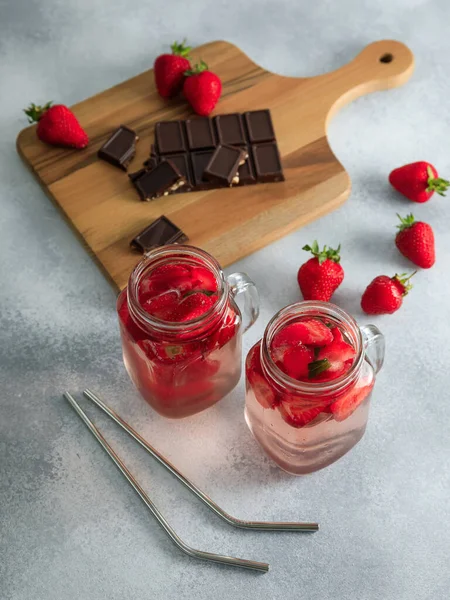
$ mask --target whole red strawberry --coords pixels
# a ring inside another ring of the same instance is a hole
[[[185,73],[186,77],[183,88],[183,93],[193,109],[198,115],[207,116],[212,112],[220,97],[222,89],[221,79],[209,70],[207,65],[203,60],[201,63]]]
[[[303,296],[305,300],[319,300],[328,302],[331,298],[333,294],[342,282],[344,278],[344,271],[340,264],[340,246],[335,250],[326,246],[320,251],[317,240],[311,246],[305,245],[302,250],[310,251],[314,256],[300,267],[297,278]]]
[[[185,71],[189,70],[191,66],[188,58],[191,47],[184,47],[185,39],[181,44],[174,42],[171,47],[172,54],[164,54],[157,57],[154,63],[154,71],[155,83],[159,93],[164,98],[169,98],[180,92],[183,86],[184,76]]]
[[[435,262],[435,243],[433,230],[429,224],[415,221],[413,214],[410,214],[403,218],[397,215],[402,223],[398,227],[400,231],[396,234],[395,242],[398,249],[404,256],[420,267],[425,268],[429,268],[433,266]]]
[[[52,106],[50,101],[42,107],[31,104],[24,112],[28,117],[30,123],[37,122],[36,132],[39,139],[52,145],[70,147],[80,149],[84,148],[88,145],[89,139],[86,133],[81,126],[72,111],[66,106],[61,104]]]
[[[450,184],[447,180],[438,177],[438,173],[434,166],[425,161],[420,161],[414,163],[408,164],[393,170],[389,176],[389,181],[394,188],[409,199],[415,202],[422,203],[428,201],[435,191],[443,197]]]
[[[396,275],[392,278],[384,275],[377,276],[367,287],[362,296],[361,301],[361,306],[364,312],[368,314],[391,314],[397,311],[401,307],[404,297],[412,287],[409,283],[409,279],[416,273],[413,273],[406,278],[406,274]]]

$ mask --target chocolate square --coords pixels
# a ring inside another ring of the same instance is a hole
[[[136,142],[139,138],[134,131],[123,125],[120,126],[101,147],[98,152],[98,157],[121,169],[126,171],[128,167],[135,155],[136,151]]]
[[[217,130],[219,143],[223,145],[242,145],[246,144],[245,134],[241,115],[238,113],[231,114],[219,115],[214,118]]]
[[[198,117],[200,118],[186,120],[186,131],[189,148],[191,150],[197,150],[213,148],[215,147],[215,138],[211,119],[207,117]]]
[[[271,182],[284,181],[284,178],[278,149],[276,143],[267,143],[265,144],[259,144],[252,146],[252,152],[257,180],[260,182]]]
[[[270,113],[270,110],[260,110],[256,111],[245,112],[244,116],[248,133],[249,139],[252,144],[264,142],[269,142],[275,140],[275,135]]]
[[[133,182],[142,200],[152,200],[164,195],[168,195],[169,191],[175,191],[180,186],[184,185],[187,182],[180,172],[170,160],[164,160],[157,165],[154,169],[148,171]]]
[[[219,145],[212,156],[203,173],[203,178],[221,184],[230,186],[234,183],[235,184],[239,183],[239,179],[237,175],[239,166],[244,163],[248,156],[246,149],[225,145]]]
[[[205,190],[212,189],[217,186],[214,183],[203,178],[203,174],[206,167],[211,159],[212,155],[214,154],[214,150],[209,150],[205,151],[191,152],[191,156],[193,171],[193,181],[196,190]]]
[[[176,243],[183,243],[188,240],[187,236],[173,223],[168,218],[163,215],[156,220],[143,230],[131,241],[130,246],[134,249],[144,253],[155,247]]]
[[[155,129],[155,137],[157,152],[162,155],[166,154],[183,152],[186,151],[186,147],[184,137],[183,122],[179,121],[161,121],[156,124]]]

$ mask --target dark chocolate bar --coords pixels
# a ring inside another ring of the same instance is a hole
[[[168,195],[169,191],[173,192],[186,183],[186,180],[173,163],[169,160],[164,160],[154,168],[134,180],[134,184],[142,200],[152,200],[163,195]]]
[[[102,146],[98,152],[98,157],[121,169],[126,171],[136,152],[136,142],[139,138],[134,131],[123,125],[121,125]]]
[[[239,184],[238,168],[243,165],[248,157],[247,151],[242,148],[226,145],[219,145],[212,156],[203,173],[203,178],[216,182],[219,184],[231,186],[233,184]]]
[[[257,183],[281,181],[284,179],[273,126],[269,110],[248,111],[243,115],[236,113],[218,115],[212,118],[204,117],[196,117],[182,121],[165,121],[157,123],[155,127],[155,142],[151,147],[151,157],[143,164],[151,169],[165,160],[171,160],[184,178],[186,183],[174,190],[167,190],[168,194],[208,190],[229,186],[229,169],[224,176],[225,169],[223,165],[218,169],[214,166],[214,173],[210,172],[210,161],[219,146],[232,146],[247,153],[248,157],[244,164],[239,165],[233,185],[249,185]]]
[[[130,246],[134,249],[144,253],[155,247],[176,243],[182,244],[188,240],[187,236],[173,223],[168,218],[163,215],[156,220],[149,226],[142,231],[131,241]]]
[[[255,167],[256,177],[259,182],[274,182],[283,181],[284,177],[282,169],[281,162],[277,146],[275,142],[271,143],[252,145],[252,150]]]

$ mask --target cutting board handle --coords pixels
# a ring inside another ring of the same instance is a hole
[[[325,77],[333,79],[332,93],[328,96],[329,106],[327,121],[342,107],[357,98],[368,93],[400,86],[407,82],[414,69],[414,57],[410,49],[404,44],[394,40],[381,40],[367,46],[349,63],[333,72],[318,77]]]

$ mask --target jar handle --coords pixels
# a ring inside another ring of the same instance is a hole
[[[234,298],[239,294],[244,294],[244,305],[243,332],[245,333],[256,321],[259,315],[259,295],[256,287],[253,281],[244,273],[238,272],[232,274],[227,277],[227,281],[230,287],[231,294]]]
[[[364,343],[364,349],[376,373],[381,369],[384,361],[385,351],[385,340],[384,336],[376,326],[372,325],[361,326],[361,331]]]

